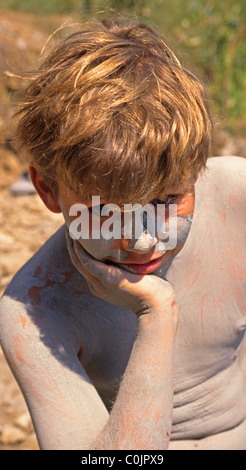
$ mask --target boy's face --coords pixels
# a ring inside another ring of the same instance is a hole
[[[105,222],[112,214],[105,216],[100,215],[104,205],[100,199],[100,207],[95,207],[93,201],[86,200],[82,200],[62,183],[60,181],[59,186],[59,197],[58,201],[71,235],[71,222],[76,223],[76,219],[79,220],[77,215],[72,215],[71,207],[75,204],[82,204],[86,206],[88,218],[87,221],[89,238],[79,238],[79,242],[90,255],[97,259],[107,263],[114,263],[131,272],[139,274],[145,274],[154,273],[160,276],[164,274],[172,259],[180,250],[183,246],[188,236],[194,211],[195,199],[194,183],[184,184],[183,186],[170,188],[164,201],[156,200],[150,202],[152,206],[157,207],[157,204],[165,204],[164,218],[168,224],[169,215],[169,211],[167,207],[171,204],[176,204],[177,208],[177,215],[176,219],[177,225],[177,241],[175,246],[168,249],[166,247],[159,238],[157,232],[154,237],[143,228],[143,232],[138,239],[121,237],[106,239],[101,235],[97,239],[91,236],[92,230],[92,217],[95,217],[94,221],[101,229],[105,226]],[[121,218],[123,219],[124,212],[121,212]],[[125,218],[121,225],[124,225]]]

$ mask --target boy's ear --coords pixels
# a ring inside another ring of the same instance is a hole
[[[199,177],[200,173],[199,170],[196,174],[194,181],[194,185],[196,183]]]
[[[34,186],[37,192],[44,203],[49,210],[56,213],[60,213],[61,212],[61,208],[50,187],[44,180],[38,169],[37,169],[33,163],[29,163],[29,170],[31,179]]]

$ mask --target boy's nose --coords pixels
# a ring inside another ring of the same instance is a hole
[[[152,237],[147,231],[142,232],[144,233],[139,237],[141,238],[123,239],[121,241],[121,248],[125,250],[130,252],[134,252],[145,253],[149,251],[155,246],[157,242],[157,238],[156,237]]]
[[[137,210],[134,217],[127,220],[125,226],[122,223],[122,232],[121,247],[125,250],[130,252],[145,253],[151,250],[155,246],[157,242],[156,233],[156,225],[155,212],[147,214],[145,210],[142,214],[142,209],[140,209],[140,217],[137,217]],[[131,238],[126,238],[129,233]]]

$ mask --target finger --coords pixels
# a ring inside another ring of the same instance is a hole
[[[94,258],[87,252],[83,248],[80,243],[75,241],[74,245],[74,249],[76,254],[86,270],[89,273],[95,278],[105,282],[119,282],[124,275],[122,269],[116,266],[109,265]]]
[[[68,232],[68,230],[66,230],[66,234],[67,246],[71,260],[76,269],[85,277],[87,281],[89,280],[94,281],[98,281],[96,277],[91,274],[83,265],[79,259],[77,254],[75,250],[75,246],[74,241],[70,236]]]
[[[95,259],[85,250],[79,242],[74,241],[74,250],[85,270],[88,275],[97,280],[106,286],[108,285],[118,287],[123,283],[127,283],[134,284],[142,279],[142,275],[133,274],[118,266],[111,264],[110,265]]]

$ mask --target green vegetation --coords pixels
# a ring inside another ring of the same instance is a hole
[[[0,5],[2,9],[11,9],[23,11],[30,12],[38,14],[61,14],[73,11],[73,10],[78,8],[81,2],[77,0],[1,0]]]
[[[43,14],[57,13],[62,14],[66,13],[79,15],[82,20],[97,16],[97,11],[104,11],[107,16],[112,16],[114,11],[129,13],[157,28],[167,37],[170,44],[184,64],[198,74],[205,84],[212,104],[213,114],[220,120],[225,128],[235,133],[243,133],[246,127],[246,15],[245,0],[105,0],[48,0],[1,0],[1,7],[18,9]]]
[[[227,129],[241,134],[246,128],[246,17],[245,0],[173,0],[169,4],[160,0],[158,14],[149,15],[165,34],[170,37],[176,47],[182,54],[183,62],[192,68],[202,78],[206,85],[213,104],[213,111],[219,118]],[[165,4],[169,5],[165,12]]]

